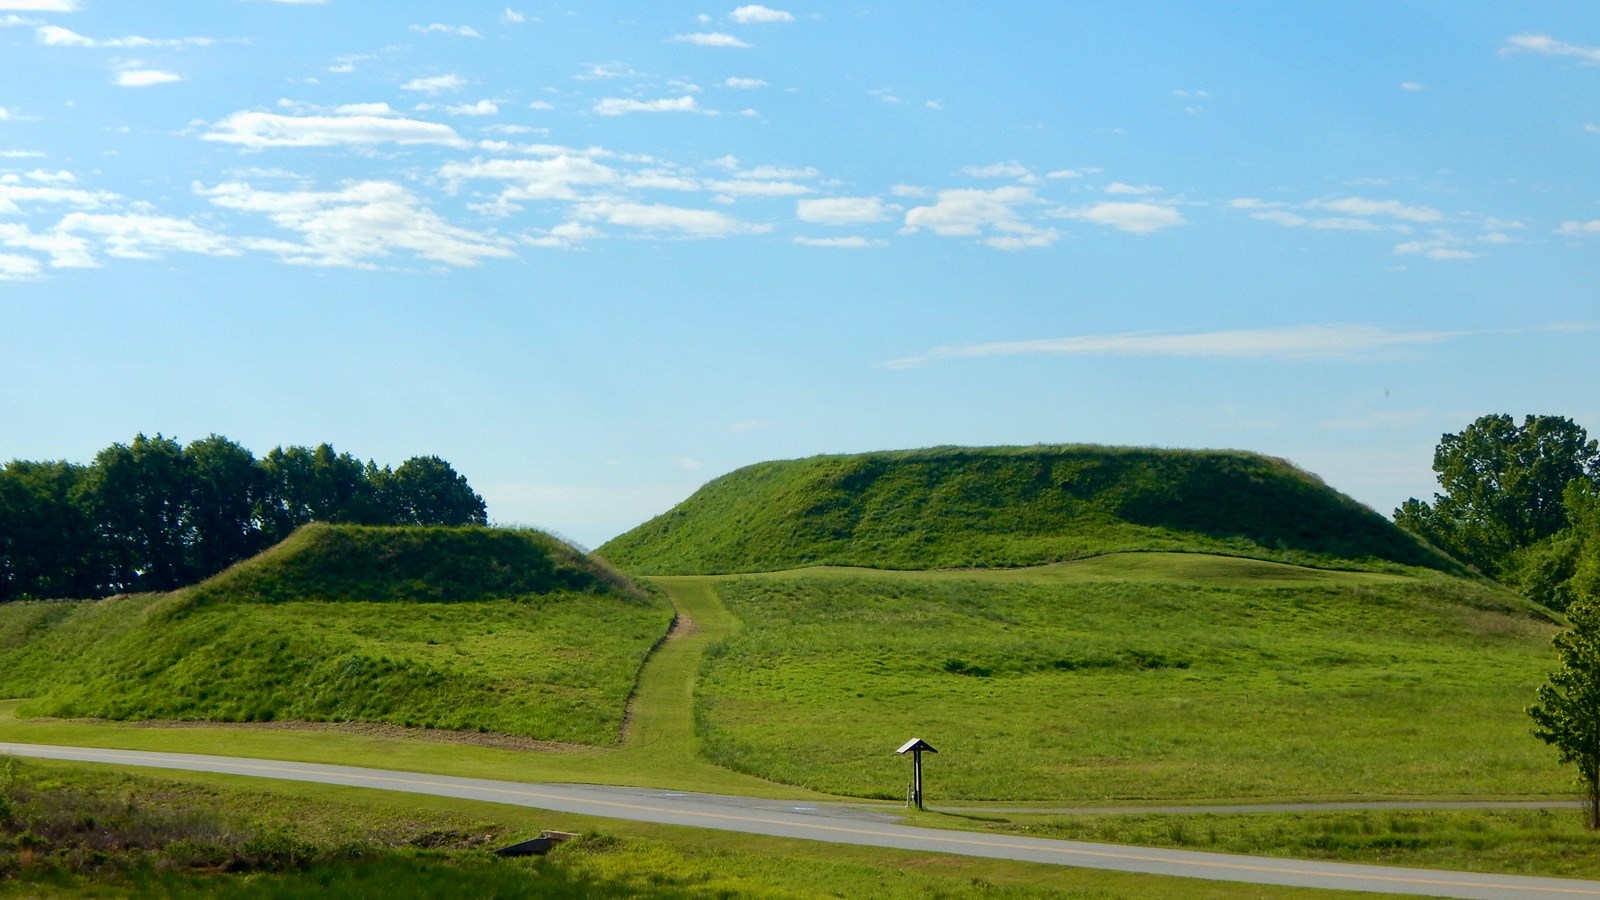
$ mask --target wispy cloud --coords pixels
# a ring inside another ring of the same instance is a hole
[[[725,48],[747,48],[751,46],[746,42],[733,35],[717,32],[702,33],[676,34],[671,40],[678,42],[689,43],[699,46]]]
[[[1600,64],[1600,47],[1589,47],[1567,43],[1542,33],[1524,33],[1509,38],[1501,50],[1502,54],[1525,52],[1540,55],[1574,57],[1589,63]]]
[[[38,28],[35,35],[38,43],[49,46],[101,49],[109,48],[121,49],[172,48],[187,46],[209,46],[217,42],[213,37],[190,37],[171,39],[155,39],[138,36],[104,39],[91,38],[60,26],[46,25]]]
[[[292,116],[256,111],[241,111],[233,114],[216,123],[210,131],[202,136],[203,140],[233,144],[256,149],[271,147],[321,147],[343,145],[373,145],[387,143],[406,145],[430,144],[463,147],[468,143],[447,125],[388,115]]]
[[[887,242],[879,239],[869,239],[861,236],[831,237],[820,238],[801,236],[795,236],[793,243],[804,246],[846,249],[862,249],[882,247],[887,246]]]
[[[837,197],[799,201],[797,205],[797,218],[804,222],[829,225],[843,225],[876,222],[887,219],[887,210],[879,197]]]
[[[1070,219],[1088,222],[1114,228],[1128,233],[1144,235],[1183,225],[1187,222],[1175,208],[1163,204],[1148,202],[1100,202],[1083,207],[1058,211],[1056,215]]]
[[[882,367],[902,369],[955,359],[1023,355],[1097,355],[1251,359],[1293,362],[1369,360],[1382,353],[1408,347],[1436,344],[1475,333],[1463,331],[1399,331],[1364,325],[1332,326],[1322,325],[1173,334],[1151,333],[1128,333],[938,347],[920,355],[887,361]]]
[[[1570,237],[1585,236],[1600,236],[1600,219],[1585,221],[1565,221],[1555,230],[1557,234]]]
[[[410,25],[410,31],[427,34],[442,34],[474,38],[479,38],[483,36],[475,29],[467,25],[455,26],[439,23],[433,23],[426,25]]]
[[[593,108],[594,112],[603,116],[618,116],[630,113],[701,112],[694,97],[686,95],[678,98],[667,98],[645,101],[623,98],[604,98],[598,101]]]
[[[737,23],[746,24],[788,23],[795,21],[794,15],[789,12],[760,5],[752,4],[738,7],[730,13],[730,18]]]
[[[76,12],[79,8],[79,0],[0,0],[0,10],[9,11],[38,12]]]
[[[444,75],[414,78],[400,85],[403,90],[423,92],[431,95],[435,95],[440,93],[458,91],[466,85],[466,80],[459,75],[452,73]]]
[[[182,81],[183,77],[177,73],[161,70],[138,68],[119,70],[114,75],[113,82],[119,86],[128,87],[145,87]]]

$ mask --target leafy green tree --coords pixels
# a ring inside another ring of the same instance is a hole
[[[472,491],[465,477],[460,475],[444,460],[434,455],[410,458],[392,472],[376,469],[376,476],[390,525],[442,525],[453,526],[486,523],[486,506],[481,496]]]
[[[269,543],[281,540],[296,528],[311,521],[363,524],[381,524],[383,513],[377,490],[368,475],[368,467],[347,453],[337,453],[330,444],[324,443],[313,449],[304,447],[274,448],[259,464],[265,475],[263,491],[258,507],[258,519]]]
[[[188,550],[187,567],[195,579],[203,579],[263,549],[266,544],[255,512],[265,492],[266,476],[249,450],[226,438],[214,434],[204,439],[192,442],[184,449],[189,484],[182,500],[186,545]]]
[[[1557,748],[1561,764],[1574,763],[1578,770],[1578,778],[1584,792],[1586,822],[1591,829],[1600,829],[1600,604],[1593,600],[1581,600],[1568,609],[1570,627],[1553,638],[1560,666],[1538,690],[1538,703],[1526,710],[1535,723],[1533,735]]]
[[[1559,532],[1567,526],[1565,495],[1568,485],[1576,481],[1600,485],[1600,445],[1572,420],[1557,416],[1526,416],[1520,426],[1507,414],[1481,416],[1460,433],[1443,435],[1435,453],[1433,466],[1442,490],[1432,504],[1412,498],[1395,511],[1395,522],[1491,575],[1504,575],[1517,552]]]
[[[109,566],[107,588],[111,592],[127,590],[170,590],[191,581],[187,561],[186,499],[190,481],[189,463],[179,443],[158,433],[153,439],[139,433],[131,444],[115,444],[97,454],[84,487],[99,535],[107,550]]]
[[[92,519],[81,501],[81,488],[87,476],[86,467],[65,462],[32,462],[16,460],[0,468],[0,602],[22,598],[90,597],[101,593],[103,563]]]

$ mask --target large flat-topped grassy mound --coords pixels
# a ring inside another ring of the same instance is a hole
[[[756,464],[715,479],[675,508],[600,547],[601,554],[630,571],[646,574],[702,574],[774,571],[820,564],[891,569],[978,568],[1028,566],[1121,551],[1184,551],[1226,554],[1302,564],[1379,569],[1407,566],[1459,571],[1459,564],[1394,526],[1385,518],[1283,460],[1242,452],[1073,446],[949,448],[820,457]]]
[[[546,740],[602,745],[616,743],[639,666],[673,620],[670,606],[544,533],[480,528],[396,528],[311,525],[280,545],[189,590],[94,601],[0,604],[0,696],[32,698],[23,713],[127,719],[356,721],[498,732]]]

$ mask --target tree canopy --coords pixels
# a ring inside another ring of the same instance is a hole
[[[1518,553],[1569,528],[1568,489],[1576,483],[1580,490],[1600,486],[1600,448],[1582,427],[1566,417],[1528,415],[1519,426],[1510,415],[1497,414],[1480,417],[1458,434],[1444,434],[1435,451],[1433,466],[1442,489],[1430,503],[1412,498],[1395,511],[1395,522],[1490,575],[1505,577],[1517,568]]]
[[[182,446],[172,438],[139,434],[132,442],[104,448],[88,466],[64,462],[13,461],[0,468],[0,601],[31,597],[95,597],[133,590],[168,590],[206,578],[288,536],[295,528],[312,521],[374,525],[465,525],[486,523],[485,502],[447,462],[436,456],[412,457],[393,470],[337,452],[331,445],[278,447],[259,459],[241,445],[217,434]]]
[[[1553,640],[1561,667],[1538,690],[1538,702],[1526,710],[1536,725],[1532,734],[1557,748],[1561,763],[1575,763],[1584,793],[1586,821],[1591,829],[1600,829],[1600,604],[1586,600],[1575,604],[1567,611],[1571,628],[1556,635]]]

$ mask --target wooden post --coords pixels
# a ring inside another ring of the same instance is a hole
[[[936,749],[926,742],[919,738],[913,738],[901,746],[896,752],[902,755],[908,752],[912,753],[913,763],[912,799],[918,811],[925,809],[924,802],[922,767],[922,761],[921,757],[923,752],[938,753]]]

